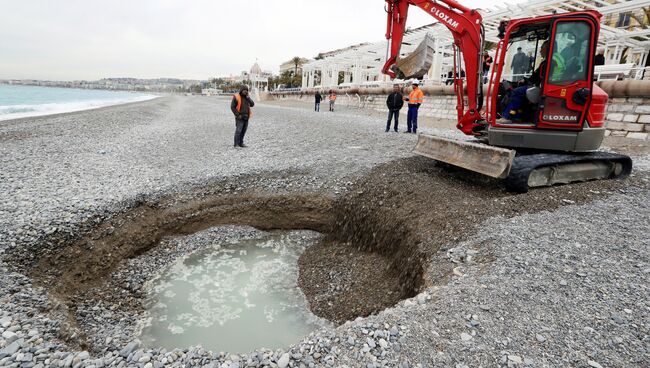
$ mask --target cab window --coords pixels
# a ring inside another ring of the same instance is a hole
[[[551,84],[568,84],[577,81],[586,81],[588,76],[589,61],[591,57],[591,28],[588,23],[581,21],[574,22],[561,22],[557,24],[554,43],[551,60],[551,66],[548,81]]]

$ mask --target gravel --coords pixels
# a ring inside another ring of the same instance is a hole
[[[245,354],[206,351],[200,347],[180,347],[172,351],[145,348],[127,330],[97,337],[107,348],[99,351],[67,345],[60,339],[66,307],[47,297],[46,291],[0,261],[0,366],[18,367],[193,366],[206,367],[305,366],[397,367],[432,366],[460,367],[503,366],[649,367],[650,306],[648,286],[650,282],[650,191],[641,187],[632,188],[585,204],[567,202],[557,210],[485,219],[478,232],[457,244],[448,244],[446,258],[456,266],[447,283],[426,287],[422,293],[378,314],[314,332],[297,345],[274,351],[262,349]],[[0,127],[0,254],[14,245],[40,246],[45,234],[79,232],[143,199],[183,192],[189,186],[246,174],[284,172],[280,178],[260,174],[259,187],[301,192],[316,191],[336,195],[379,164],[410,156],[415,136],[383,132],[385,122],[350,110],[319,114],[303,109],[259,105],[248,132],[247,149],[232,149],[233,124],[226,99],[175,96],[147,102],[71,114],[3,122]]]

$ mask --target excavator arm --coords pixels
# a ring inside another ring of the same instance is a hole
[[[482,105],[483,99],[481,81],[483,36],[482,17],[476,10],[470,9],[452,0],[386,0],[386,10],[388,14],[386,38],[390,41],[389,49],[390,53],[384,66],[382,72],[393,78],[397,75],[390,69],[397,61],[406,27],[409,6],[414,5],[425,11],[450,30],[453,36],[455,49],[457,51],[454,56],[455,64],[461,61],[457,58],[462,50],[462,59],[467,79],[467,95],[468,105],[465,109],[463,80],[457,77],[454,84],[457,97],[458,128],[466,134],[476,136],[481,135],[481,131],[486,127],[479,110]]]

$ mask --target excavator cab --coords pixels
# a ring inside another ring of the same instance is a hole
[[[486,119],[489,123],[488,140],[491,145],[517,148],[521,147],[539,149],[575,152],[592,151],[600,146],[605,132],[603,121],[607,95],[593,83],[593,57],[596,47],[600,16],[591,12],[579,12],[570,17],[555,15],[511,21],[506,28],[502,39],[497,46],[497,59],[489,88]]]

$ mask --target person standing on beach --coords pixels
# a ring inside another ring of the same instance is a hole
[[[408,103],[407,125],[407,129],[406,133],[417,133],[417,126],[418,112],[419,108],[424,101],[424,96],[423,92],[419,88],[419,83],[417,80],[412,83],[412,91],[409,95],[409,97],[405,99]]]
[[[603,49],[599,49],[597,55],[595,55],[594,60],[594,65],[597,66],[605,65],[605,58],[604,53],[605,55],[605,50]]]
[[[393,87],[393,91],[387,98],[386,102],[388,109],[388,118],[385,132],[389,132],[391,123],[394,115],[394,131],[398,133],[398,121],[400,109],[402,108],[404,103],[403,96],[400,91],[400,86],[396,84]]]
[[[337,98],[336,93],[332,91],[330,91],[329,100],[329,111],[334,112],[334,105]]]
[[[315,111],[318,112],[320,111],[320,104],[323,98],[319,91],[316,91],[315,98]]]
[[[241,87],[239,93],[234,94],[231,104],[231,110],[235,116],[236,128],[234,139],[234,147],[247,147],[244,144],[244,139],[247,129],[249,120],[252,115],[251,107],[254,107],[254,102],[249,96],[249,92],[248,87],[244,85]]]

